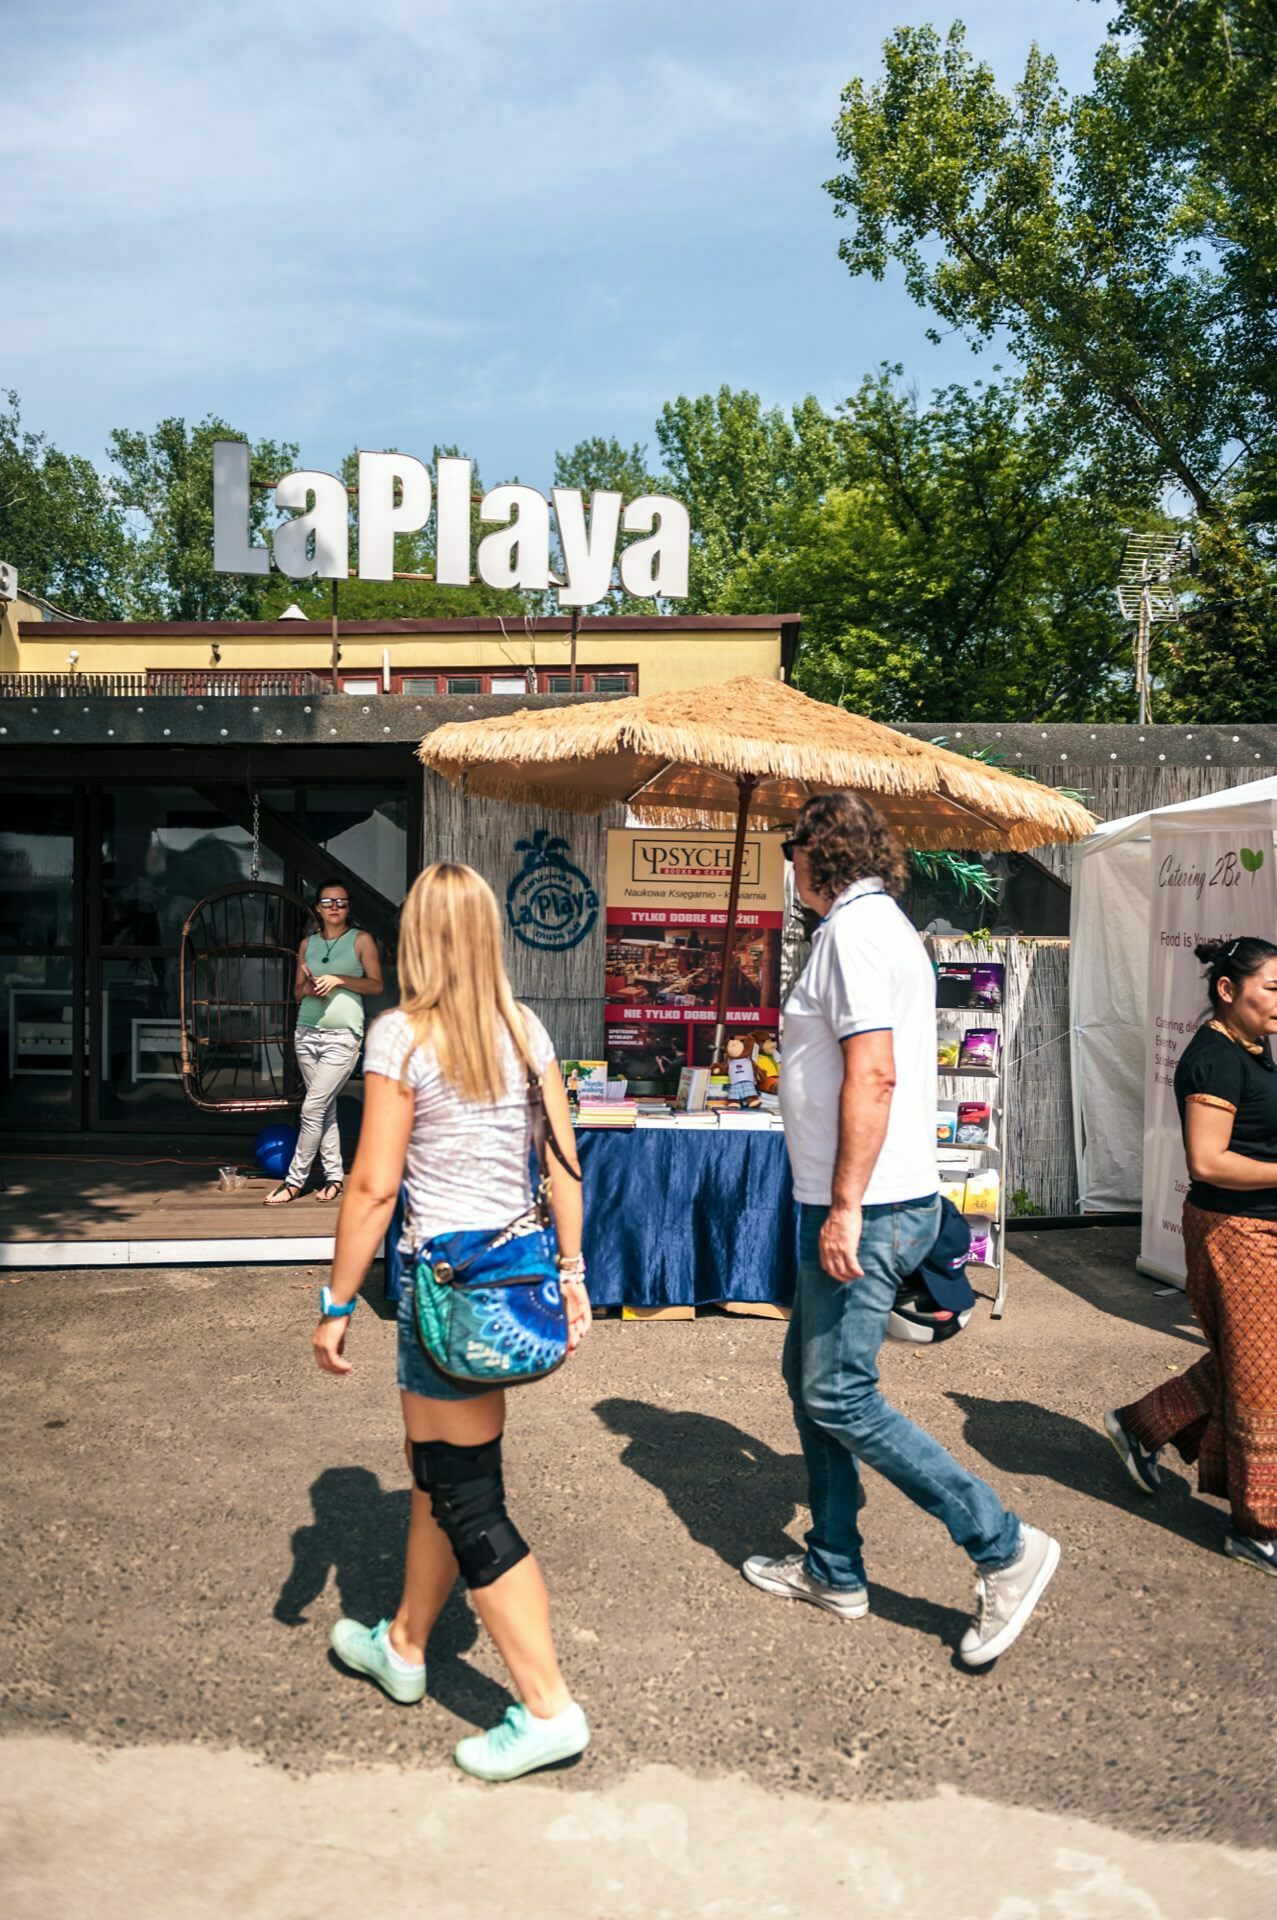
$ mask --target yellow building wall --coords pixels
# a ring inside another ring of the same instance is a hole
[[[780,625],[774,630],[674,630],[667,633],[593,628],[578,636],[577,668],[637,666],[641,693],[681,689],[747,674],[779,678],[781,670]],[[556,633],[528,637],[517,627],[504,638],[500,633],[368,634],[341,638],[342,672],[381,671],[385,650],[395,671],[436,668],[442,671],[543,669],[564,670],[570,663],[570,636]],[[206,669],[214,664],[210,638],[200,637],[119,638],[88,633],[72,642],[64,635],[51,641],[29,636],[0,656],[0,666],[20,667],[21,671],[67,672],[69,648],[79,651],[78,672],[144,673],[148,668]],[[217,636],[220,669],[305,669],[326,672],[330,664],[330,637],[324,629],[297,636]],[[4,646],[9,646],[7,617]]]
[[[12,672],[21,670],[23,649],[18,630],[18,623],[22,621],[37,621],[41,618],[39,607],[23,599],[20,594],[14,601],[0,601],[0,672]],[[60,664],[65,669],[66,649],[64,645]]]

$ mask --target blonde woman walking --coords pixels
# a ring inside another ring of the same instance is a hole
[[[366,1047],[364,1124],[338,1223],[331,1284],[324,1288],[312,1348],[321,1371],[348,1374],[347,1331],[359,1288],[390,1223],[402,1180],[407,1182],[413,1250],[445,1236],[465,1236],[480,1246],[507,1245],[536,1221],[529,1172],[532,1093],[538,1083],[555,1152],[549,1153],[550,1195],[570,1353],[591,1325],[581,1249],[581,1191],[567,1100],[550,1039],[539,1020],[514,1000],[504,967],[498,902],[483,878],[465,866],[439,862],[422,873],[404,901],[398,960],[402,1004],[373,1024]],[[344,1618],[332,1629],[332,1647],[345,1666],[370,1677],[402,1705],[425,1696],[427,1639],[459,1571],[520,1695],[498,1728],[461,1740],[454,1757],[463,1769],[485,1780],[506,1780],[581,1753],[590,1739],[585,1715],[569,1693],[554,1650],[546,1588],[539,1567],[506,1510],[501,1466],[506,1394],[501,1388],[466,1387],[431,1364],[417,1331],[413,1284],[406,1278],[398,1320],[398,1378],[413,1492],[403,1596],[394,1619],[371,1627]]]

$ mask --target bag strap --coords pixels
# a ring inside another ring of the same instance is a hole
[[[570,1163],[559,1144],[545,1107],[541,1078],[529,1063],[526,1070],[532,1142],[538,1165],[538,1185],[536,1199],[538,1215],[542,1225],[548,1224],[549,1215],[548,1202],[550,1175],[547,1147],[570,1177],[581,1183],[583,1175]]]

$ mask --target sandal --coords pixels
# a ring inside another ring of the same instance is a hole
[[[263,1205],[276,1206],[291,1203],[298,1198],[301,1190],[293,1187],[286,1181],[279,1184],[263,1201]]]
[[[328,1204],[340,1199],[343,1191],[344,1181],[325,1181],[323,1185],[315,1191],[314,1198],[319,1202]]]

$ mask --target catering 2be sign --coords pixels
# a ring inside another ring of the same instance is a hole
[[[1174,1088],[1174,1073],[1187,1043],[1209,1011],[1195,946],[1203,941],[1254,934],[1270,939],[1277,917],[1273,802],[1266,800],[1197,812],[1194,803],[1152,816],[1143,1176],[1140,1269],[1183,1286],[1186,1268],[1181,1220],[1188,1179]]]
[[[727,901],[732,872],[733,835],[640,828],[609,831],[606,908],[605,1015],[609,1069],[642,1080],[666,1080],[684,1064],[709,1063],[723,962]],[[780,835],[762,833],[745,835],[735,939],[730,966],[728,1028],[776,1033],[779,1024],[780,946],[784,912],[784,867]]]

